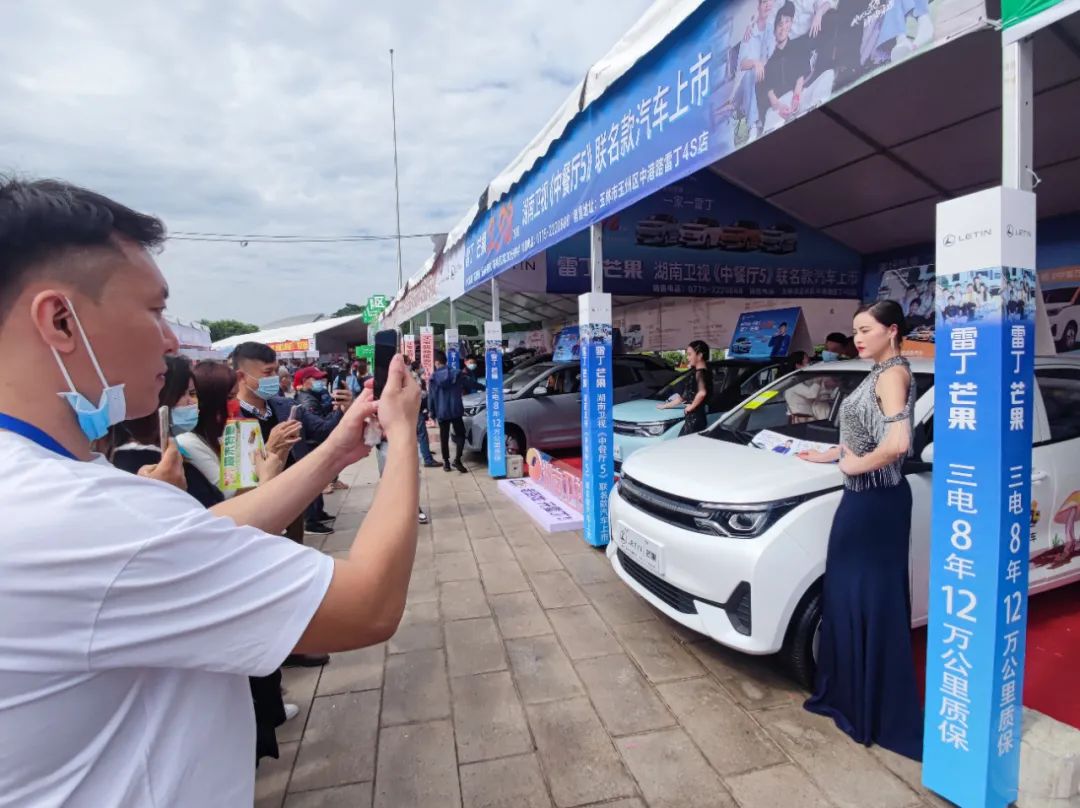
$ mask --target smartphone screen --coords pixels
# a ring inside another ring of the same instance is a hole
[[[295,421],[299,419],[300,405],[292,405],[288,419],[289,421]]]
[[[170,409],[166,406],[161,406],[158,410],[159,438],[161,451],[164,453],[167,448],[170,435]]]
[[[380,397],[387,380],[389,365],[395,354],[399,352],[398,341],[398,333],[396,329],[378,331],[375,336],[374,355],[375,370],[374,375],[373,392],[376,399]]]

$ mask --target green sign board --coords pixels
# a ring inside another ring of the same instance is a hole
[[[1059,4],[1063,0],[1002,0],[1002,27],[1007,28],[1023,22]]]
[[[362,345],[360,346],[356,346],[355,351],[356,358],[367,360],[370,365],[374,362],[374,346],[370,345]]]

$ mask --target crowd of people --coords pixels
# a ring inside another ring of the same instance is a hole
[[[283,699],[279,674],[282,664],[323,665],[330,654],[388,640],[400,622],[415,554],[419,498],[416,426],[422,391],[400,356],[391,362],[382,396],[375,402],[361,364],[332,376],[324,367],[283,367],[271,347],[250,341],[237,347],[227,363],[190,362],[178,356],[178,342],[164,315],[169,288],[152,255],[164,238],[163,223],[91,191],[58,181],[0,180],[0,343],[9,380],[0,384],[0,510],[5,516],[5,552],[0,558],[0,805],[251,805],[258,758],[277,754],[275,729],[297,711]],[[304,545],[304,536],[333,530],[322,496],[342,470],[370,454],[365,434],[379,428],[381,481],[347,555],[336,559]],[[239,491],[222,490],[230,418],[256,420],[264,447],[255,453],[256,484]]]

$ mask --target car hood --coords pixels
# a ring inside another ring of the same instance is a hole
[[[682,409],[657,410],[657,404],[661,402],[654,399],[641,399],[617,404],[612,411],[612,417],[614,421],[634,423],[681,420],[684,416]]]
[[[486,406],[486,393],[482,392],[476,392],[463,396],[462,400],[464,408],[474,407],[478,405],[485,404]]]
[[[763,450],[698,435],[693,435],[659,443],[636,452],[622,464],[622,474],[662,492],[697,501],[739,504],[761,503],[819,492],[842,485],[842,476],[835,464],[817,464]]]
[[[709,226],[699,223],[685,223],[679,226],[686,230],[704,230]]]

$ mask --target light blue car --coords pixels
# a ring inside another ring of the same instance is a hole
[[[613,409],[614,459],[616,470],[635,450],[678,437],[684,420],[683,406],[666,409],[657,409],[658,404],[681,392],[689,375],[689,370],[648,398],[628,401],[618,404]],[[780,376],[792,369],[786,360],[721,360],[708,363],[713,376],[713,391],[706,422],[711,425],[724,413]]]

